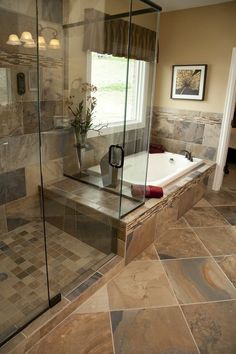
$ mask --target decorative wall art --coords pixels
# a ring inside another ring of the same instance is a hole
[[[207,65],[173,65],[172,70],[172,75],[171,98],[173,99],[177,99],[198,100],[204,100],[204,96],[205,86],[206,79]]]

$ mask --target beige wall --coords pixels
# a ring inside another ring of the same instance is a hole
[[[160,54],[157,75],[157,85],[155,101],[155,106],[210,112],[223,112],[227,82],[232,51],[232,47],[236,47],[236,1],[224,4],[197,8],[179,11],[170,12],[161,14],[160,35]],[[170,100],[172,64],[208,64],[208,68],[205,97],[205,101]]]

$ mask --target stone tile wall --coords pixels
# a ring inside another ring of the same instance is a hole
[[[178,153],[182,150],[186,149],[192,152],[193,156],[214,161],[216,160],[217,149],[219,141],[222,118],[222,114],[218,113],[182,110],[159,107],[154,108],[151,136],[152,143],[159,143],[163,145],[168,152]]]

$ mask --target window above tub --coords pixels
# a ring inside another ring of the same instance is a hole
[[[94,118],[94,123],[97,124],[101,122],[109,124],[107,130],[110,128],[117,130],[125,124],[125,114],[124,109],[126,97],[126,85],[127,65],[129,65],[129,70],[127,100],[126,125],[128,129],[137,129],[145,126],[147,103],[147,95],[149,75],[149,64],[145,61],[130,59],[128,63],[126,58],[92,52],[88,52],[88,81],[97,87],[98,90],[96,94],[97,102],[96,112]]]

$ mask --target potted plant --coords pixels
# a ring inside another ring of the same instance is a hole
[[[107,127],[107,124],[93,124],[93,120],[95,116],[95,109],[97,104],[97,100],[95,94],[97,91],[97,87],[91,84],[87,83],[82,83],[80,86],[80,93],[82,96],[82,100],[81,98],[77,104],[75,101],[75,97],[70,95],[68,102],[68,108],[73,116],[72,120],[69,122],[74,129],[76,141],[76,147],[80,149],[88,147],[87,141],[87,137],[88,131],[96,131],[100,135],[103,128]]]

